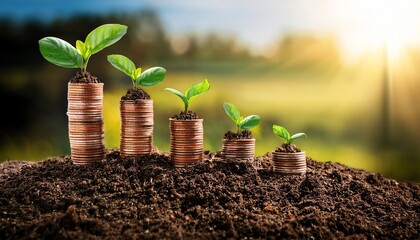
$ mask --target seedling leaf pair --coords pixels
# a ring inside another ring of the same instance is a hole
[[[134,86],[151,86],[155,85],[159,83],[164,79],[166,72],[165,68],[159,67],[154,67],[146,70],[143,73],[141,68],[136,68],[135,64],[128,58],[122,55],[116,54],[108,55],[107,59],[111,64],[113,66],[127,75],[131,78]]]
[[[237,128],[237,133],[241,130],[251,129],[252,128],[256,126],[260,123],[260,117],[257,115],[251,115],[244,118],[244,117],[240,115],[240,113],[238,109],[235,105],[231,103],[225,102],[223,105],[224,109],[226,113],[235,123]]]
[[[118,24],[105,24],[98,27],[88,34],[84,42],[77,40],[76,43],[76,47],[74,47],[69,43],[61,39],[54,37],[46,37],[39,40],[39,46],[42,56],[48,61],[58,66],[66,68],[81,68],[83,72],[86,70],[89,59],[92,55],[113,44],[122,38],[127,33],[127,26]]]
[[[165,88],[164,90],[168,91],[174,94],[180,98],[183,101],[184,105],[184,112],[187,112],[190,103],[193,98],[198,96],[206,92],[210,89],[210,84],[207,79],[202,82],[194,84],[188,88],[184,94],[177,90],[172,88]]]
[[[273,125],[273,130],[274,134],[281,138],[285,139],[286,140],[286,144],[290,144],[295,140],[298,138],[303,137],[303,136],[307,137],[308,136],[304,133],[297,133],[291,136],[287,129],[281,126],[275,125]]]

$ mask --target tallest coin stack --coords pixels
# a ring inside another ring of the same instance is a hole
[[[101,160],[105,158],[104,131],[103,112],[102,114],[103,104],[103,83],[94,83],[90,84],[82,83],[68,83],[68,110],[67,114],[69,119],[69,135],[71,151],[71,158],[74,164],[80,165],[93,163],[93,162]]]

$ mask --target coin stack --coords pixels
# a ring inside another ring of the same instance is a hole
[[[255,139],[223,139],[222,153],[221,154],[223,159],[235,159],[233,158],[242,159],[252,159],[254,158],[255,146]]]
[[[185,120],[175,120],[177,119],[169,119],[170,123],[170,154],[171,160],[176,167],[185,167],[195,162],[203,159],[203,119]]]
[[[151,153],[153,146],[153,129],[154,123],[153,116],[153,100],[120,100],[121,124],[120,152],[122,157],[131,156],[137,156]]]
[[[93,163],[94,161],[98,161],[105,158],[104,131],[102,110],[103,106],[103,83],[85,84],[87,83],[68,83],[68,110],[67,114],[69,119],[69,135],[71,151],[71,158],[74,164],[80,165]]]
[[[305,152],[290,153],[280,152],[273,152],[273,157],[274,171],[282,174],[291,175],[297,174],[297,175],[306,173],[306,156]]]

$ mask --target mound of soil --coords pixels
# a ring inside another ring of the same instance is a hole
[[[33,164],[10,162],[0,165],[0,239],[166,239],[224,239],[228,238],[299,239],[329,239],[333,238],[372,239],[418,239],[420,232],[420,184],[399,182],[368,172],[352,169],[336,163],[320,163],[307,158],[308,170],[306,176],[282,176],[273,172],[269,156],[259,157],[255,161],[221,160],[218,154],[207,154],[204,161],[187,168],[174,168],[170,162],[167,154],[156,153],[145,157],[120,159],[118,150],[107,153],[107,159],[89,166],[74,166],[68,157],[55,157]]]
[[[301,152],[301,150],[294,144],[287,144],[283,143],[280,147],[276,148],[276,152],[293,153]]]
[[[126,94],[123,96],[122,96],[121,100],[146,100],[151,99],[151,98],[147,92],[142,89],[138,88],[131,88],[133,89],[128,89]]]
[[[77,72],[75,76],[72,78],[71,78],[69,82],[72,83],[100,83],[99,79],[95,76],[91,75],[92,74],[86,71],[87,72]]]
[[[252,134],[250,130],[243,130],[238,133],[229,131],[224,134],[224,139],[251,139],[253,138]]]
[[[189,111],[185,112],[183,111],[178,114],[171,117],[174,119],[179,120],[190,120],[199,119],[198,115],[194,112],[193,111]]]

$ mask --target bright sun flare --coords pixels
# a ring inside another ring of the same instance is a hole
[[[419,31],[420,33],[420,17],[417,11],[420,9],[420,1],[406,0],[372,0],[366,1],[362,0],[358,0],[338,6],[337,13],[342,20],[339,34],[345,51],[350,59],[357,57],[364,53],[381,50],[386,46],[390,61],[397,61],[407,46],[420,44]]]

